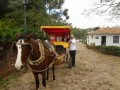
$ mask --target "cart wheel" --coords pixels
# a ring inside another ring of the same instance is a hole
[[[72,58],[71,57],[67,58],[69,59],[69,66],[68,66],[70,70],[72,67]]]

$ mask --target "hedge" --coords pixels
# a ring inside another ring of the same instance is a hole
[[[98,51],[109,55],[120,56],[120,47],[116,46],[95,46],[91,45],[87,45],[86,44],[87,48],[97,50]]]

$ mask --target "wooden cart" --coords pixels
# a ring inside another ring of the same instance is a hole
[[[42,31],[48,35],[49,35],[49,42],[55,45],[55,49],[56,51],[59,55],[63,55],[63,61],[61,61],[65,63],[64,64],[70,68],[72,67],[72,63],[71,58],[69,54],[69,50],[70,44],[68,40],[68,42],[62,41],[62,38],[68,37],[66,38],[70,39],[70,36],[71,30],[69,26],[42,26],[40,27]]]

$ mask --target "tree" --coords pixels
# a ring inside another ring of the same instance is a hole
[[[45,1],[46,5],[46,6],[49,12],[50,15],[52,11],[52,10],[59,9],[61,9],[61,7],[64,2],[64,0],[45,0],[46,2]]]
[[[120,19],[120,1],[118,0],[98,0],[100,1],[96,3],[95,2],[94,7],[90,8],[89,10],[85,10],[84,13],[87,17],[88,16],[93,13],[94,13],[101,16],[105,14],[107,15],[105,16],[109,16],[109,19],[112,20],[113,18],[116,19]]]
[[[113,18],[120,19],[120,1],[118,0],[101,0],[101,7],[105,7],[107,8],[102,11],[103,13],[107,11],[108,11],[108,12],[112,17]]]
[[[74,34],[74,36],[78,39],[83,39],[84,41],[87,31],[87,29],[74,28],[72,28],[72,34]]]
[[[8,0],[0,0],[0,17],[5,17],[5,15],[8,11],[8,6],[7,8],[8,2]]]
[[[35,37],[38,38],[44,38],[44,37],[42,33],[39,29],[40,29],[40,26],[45,25],[68,25],[68,23],[66,21],[62,20],[59,19],[63,16],[62,15],[68,16],[67,15],[68,9],[64,10],[64,15],[63,13],[63,9],[62,11],[61,7],[64,2],[64,0],[59,0],[59,1],[59,3],[57,2],[58,0],[33,0],[29,0],[28,4],[27,5],[27,10],[26,14],[27,22],[27,30],[28,34],[30,32],[35,32]],[[23,33],[24,31],[24,8],[22,2],[22,0],[0,0],[0,38],[4,38],[8,37],[13,38],[13,36],[11,37],[10,35],[15,35],[15,33],[19,32]],[[50,4],[50,1],[51,1],[53,6],[51,6],[52,15],[49,15],[46,11],[46,6],[45,8],[46,2],[47,1],[49,1]],[[53,3],[52,1],[53,1],[55,2]]]
[[[63,16],[67,19],[69,19],[68,13],[68,9],[64,9],[63,11],[62,6],[64,2],[64,0],[46,0],[46,8],[48,11],[50,16],[51,15],[54,19],[55,21],[59,22],[63,20],[62,18]]]
[[[8,11],[2,14],[0,12],[0,14],[2,17],[0,20],[0,25],[1,23],[0,29],[1,27],[0,32],[3,32],[0,35],[5,38],[7,38],[5,37],[9,35],[8,34],[12,33],[11,35],[13,35],[13,33],[16,34],[13,32],[24,32],[24,8],[22,2],[22,0],[8,0],[8,4],[6,5],[7,9],[5,10]],[[27,17],[27,31],[30,32],[37,32],[37,36],[41,36],[40,32],[41,33],[38,29],[39,29],[41,25],[45,25],[49,23],[51,20],[50,16],[46,13],[45,4],[44,5],[44,0],[29,0],[29,2],[27,6],[27,13],[26,11],[27,15],[26,13]],[[4,4],[3,6],[0,7],[4,8]]]
[[[98,6],[94,9],[97,9],[98,13],[98,14],[102,14],[106,13],[106,14],[110,15],[111,19],[113,18],[118,19],[120,19],[120,1],[118,0],[100,0],[100,3],[99,4],[95,4]]]
[[[96,30],[100,29],[100,27],[95,27],[93,30],[95,31]]]

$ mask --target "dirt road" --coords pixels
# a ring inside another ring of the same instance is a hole
[[[47,84],[46,89],[40,84],[40,88],[39,90],[120,90],[120,57],[113,56],[109,55],[107,55],[91,50],[87,49],[84,44],[78,43],[76,44],[77,48],[76,63],[76,67],[75,67],[71,69],[66,68],[65,65],[62,65],[58,67],[56,67],[56,73],[55,71],[56,76],[56,80],[54,81],[52,81],[52,76],[50,73],[50,78],[47,82]],[[12,82],[5,87],[7,88],[0,89],[1,90],[35,90],[35,84],[34,79],[31,73],[32,72],[29,72],[16,79],[12,81],[10,81]],[[41,77],[40,75],[40,79],[41,81]]]

